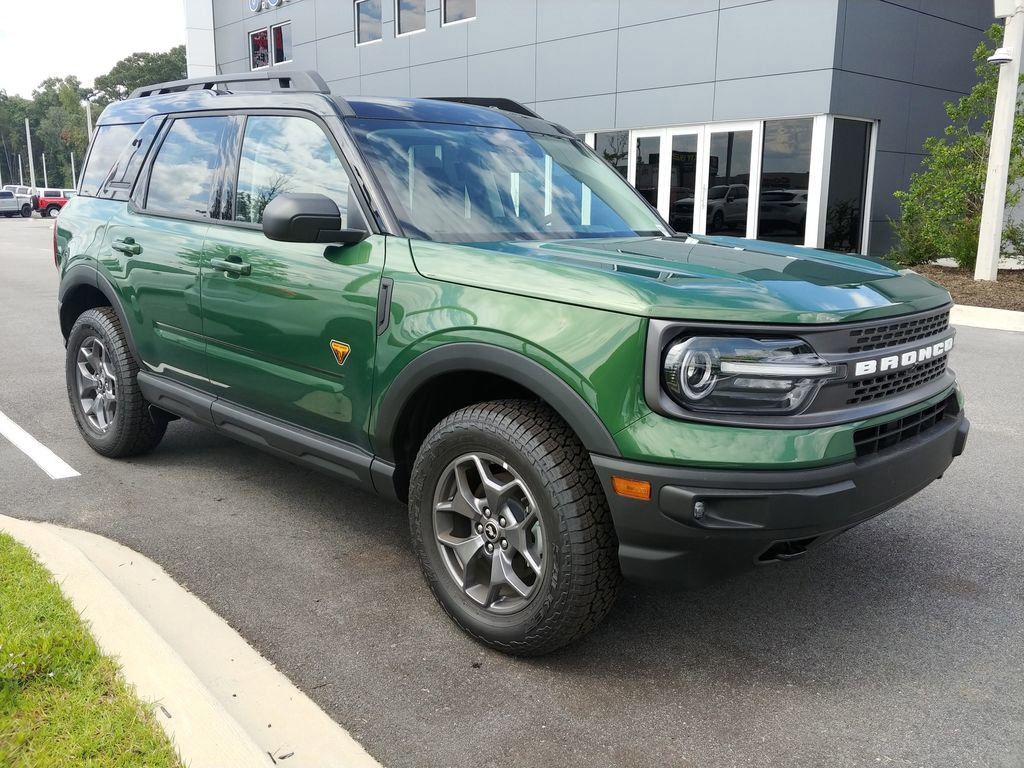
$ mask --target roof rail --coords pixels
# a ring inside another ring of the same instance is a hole
[[[234,83],[270,82],[277,81],[277,86],[270,89],[275,90],[330,94],[330,90],[323,78],[315,71],[265,71],[227,74],[173,81],[146,86],[135,89],[128,98],[137,98],[191,90],[212,90],[218,85]]]
[[[437,100],[493,108],[534,118],[540,118],[540,115],[520,103],[507,98],[477,97],[428,97],[432,100]]]

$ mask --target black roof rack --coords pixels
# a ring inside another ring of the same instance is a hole
[[[480,97],[427,97],[433,100],[438,100],[492,108],[535,118],[541,118],[538,114],[524,105],[510,99],[504,98]]]
[[[146,86],[135,89],[128,98],[137,98],[191,90],[210,90],[218,85],[234,83],[268,82],[277,81],[277,85],[272,90],[329,94],[330,90],[323,78],[316,71],[267,71],[227,74],[173,81]]]

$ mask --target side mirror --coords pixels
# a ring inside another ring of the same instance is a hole
[[[276,196],[267,204],[263,212],[262,228],[266,237],[271,240],[287,242],[338,244],[352,244],[360,242],[370,234],[362,229],[343,229],[341,225],[341,213],[336,203],[323,194],[289,193]]]

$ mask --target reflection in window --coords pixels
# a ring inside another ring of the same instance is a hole
[[[270,58],[268,29],[262,29],[250,33],[249,37],[250,43],[250,65],[252,70],[263,68],[269,66]]]
[[[827,202],[825,237],[825,249],[858,253],[862,247],[863,214],[866,197],[867,172],[871,130],[871,124],[867,122],[835,118],[832,136],[831,165]]]
[[[152,165],[145,208],[177,215],[196,216],[211,216],[210,212],[219,208],[219,194],[218,173],[225,132],[229,130],[230,118],[222,116],[175,119],[165,138]]]
[[[292,57],[291,27],[291,23],[290,22],[271,27],[271,36],[273,43],[273,63],[278,64],[291,61]]]
[[[336,202],[342,214],[342,227],[347,227],[347,215],[349,184],[348,176],[333,147],[320,127],[308,119],[288,116],[252,116],[247,119],[239,170],[234,219],[256,224],[261,223],[265,206],[276,196],[283,193],[316,193],[325,195]]]
[[[749,202],[748,186],[750,177],[752,141],[752,131],[712,133],[710,143],[710,160],[707,214],[707,233],[712,234],[731,232],[740,236],[745,235]]]
[[[806,218],[813,120],[809,118],[765,122],[764,143],[758,221],[758,235],[760,239],[799,244],[805,241]]]
[[[638,200],[624,180],[578,143],[565,138],[490,127],[359,119],[350,121],[357,138],[408,236],[444,242],[475,243],[514,240],[545,240],[631,236],[638,233],[659,234],[663,230],[655,216]]]
[[[355,5],[356,14],[357,44],[366,43],[382,39],[382,27],[381,0],[356,0]]]
[[[652,206],[657,207],[658,203],[660,148],[661,141],[660,137],[644,137],[637,139],[635,187],[640,193]]]
[[[442,0],[443,10],[443,23],[447,24],[471,19],[476,17],[476,0]]]
[[[86,167],[81,178],[81,195],[86,196],[95,196],[110,170],[122,151],[131,141],[138,128],[138,125],[120,124],[100,126],[96,129],[89,153]]]
[[[426,0],[398,0],[397,33],[400,35],[425,30],[425,4]]]
[[[628,167],[629,131],[613,131],[611,132],[594,133],[594,149],[597,154],[612,165],[624,179],[628,175]]]
[[[678,232],[689,233],[693,231],[695,194],[697,175],[697,154],[698,138],[696,134],[681,134],[672,136],[672,145],[670,191],[670,208],[669,213],[670,225]]]

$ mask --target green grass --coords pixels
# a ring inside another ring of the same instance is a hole
[[[181,764],[172,745],[151,714],[119,677],[116,662],[101,654],[83,622],[44,568],[34,561],[29,551],[4,534],[0,534],[0,767],[15,768],[180,768]]]

